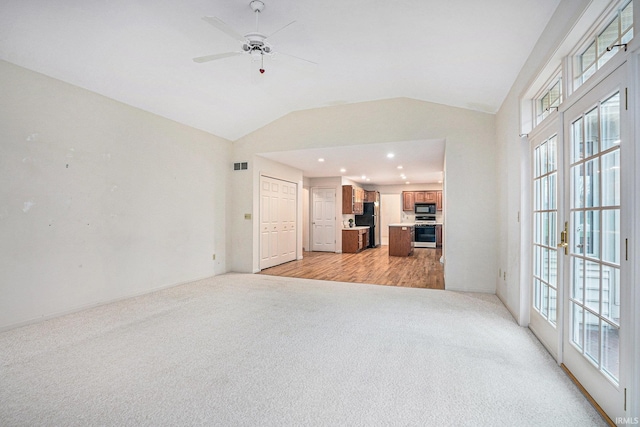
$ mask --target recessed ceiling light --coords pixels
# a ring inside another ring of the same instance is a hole
[[[319,158],[318,160],[319,162],[323,162],[326,160],[323,158]]]
[[[370,182],[370,178],[367,178],[366,181],[369,182]]]
[[[393,153],[388,153],[387,156],[387,158],[391,159],[392,158],[396,155]]]
[[[411,182],[407,181],[406,184],[409,185],[410,183]]]
[[[362,175],[361,177],[363,180],[366,179],[366,175]]]
[[[341,168],[340,171],[341,173],[345,173],[346,171],[346,169],[345,168]]]
[[[396,168],[400,170],[404,168],[403,167],[402,165],[398,165],[400,166],[396,166],[398,167]]]

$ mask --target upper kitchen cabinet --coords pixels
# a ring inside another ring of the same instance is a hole
[[[360,215],[363,213],[365,192],[362,188],[357,187],[349,185],[342,185],[342,214],[353,214]]]
[[[402,191],[403,201],[403,210],[413,212],[415,207],[415,203],[435,203],[437,210],[442,210],[443,202],[442,191]]]
[[[379,192],[375,191],[366,191],[365,189],[364,194],[365,192],[365,197],[364,201],[367,202],[379,202]]]
[[[414,211],[415,203],[415,192],[409,191],[404,191],[402,192],[403,200],[403,210],[406,211]]]

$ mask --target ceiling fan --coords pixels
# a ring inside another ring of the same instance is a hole
[[[280,28],[269,36],[264,34],[259,31],[259,15],[264,9],[265,5],[263,1],[259,0],[253,0],[249,4],[256,17],[256,30],[242,35],[230,27],[217,17],[210,17],[208,16],[201,18],[206,22],[235,39],[241,42],[241,51],[222,53],[209,55],[193,58],[193,62],[202,63],[235,56],[248,55],[255,61],[261,61],[260,73],[264,73],[264,57],[274,55],[275,53],[271,44],[267,42],[267,38],[272,36],[296,22],[295,20]],[[316,63],[299,57],[280,52],[277,54],[287,56],[316,65]]]

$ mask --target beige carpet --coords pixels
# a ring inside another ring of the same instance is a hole
[[[496,296],[294,279],[257,275],[229,274],[76,313],[0,334],[0,426],[147,426],[180,425],[252,426],[344,425],[349,426],[579,426],[606,425],[527,329],[517,326]]]

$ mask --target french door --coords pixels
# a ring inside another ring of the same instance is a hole
[[[628,235],[628,201],[624,200],[623,161],[627,133],[624,67],[621,67],[564,112],[565,151],[567,155],[564,163],[566,188],[564,220],[568,227],[561,242],[565,266],[564,283],[564,311],[563,362],[612,420],[625,414],[625,408],[625,354],[624,328],[629,322],[621,304],[622,296],[630,287],[629,273],[625,267],[625,251],[622,236]]]
[[[530,328],[555,358],[560,360],[561,338],[561,310],[559,289],[562,267],[559,257],[558,242],[559,224],[563,198],[562,175],[558,173],[562,171],[562,151],[558,134],[559,120],[555,119],[536,131],[536,135],[531,137],[532,181],[532,245],[531,249],[532,259],[532,306],[530,320]]]
[[[530,327],[545,346],[576,378],[611,419],[625,416],[625,391],[628,366],[625,331],[631,321],[622,301],[629,299],[630,277],[626,263],[624,238],[630,231],[629,201],[625,199],[624,160],[627,131],[624,66],[619,68],[555,118],[541,129],[537,129],[530,139],[532,207],[531,212],[531,304]]]

